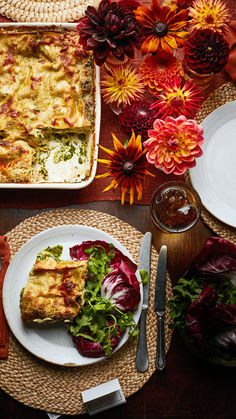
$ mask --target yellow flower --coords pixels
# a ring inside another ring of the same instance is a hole
[[[129,104],[133,100],[139,99],[142,95],[144,91],[144,85],[141,78],[135,70],[134,71],[130,65],[126,67],[120,66],[116,68],[110,69],[110,74],[106,74],[103,81],[101,82],[102,90],[105,102],[109,104],[113,104],[117,106]]]
[[[227,26],[230,21],[230,15],[229,11],[224,3],[220,0],[196,0],[193,4],[193,6],[189,8],[189,16],[192,18],[190,28],[192,31],[200,29],[210,29],[216,32],[222,32],[225,27]]]
[[[123,206],[126,193],[129,191],[130,195],[130,204],[132,205],[134,201],[134,191],[137,190],[137,198],[139,201],[142,197],[142,182],[145,175],[155,176],[147,171],[148,163],[146,159],[146,151],[143,151],[141,139],[139,134],[136,139],[133,131],[127,146],[125,148],[114,134],[112,134],[115,151],[110,150],[102,146],[98,146],[110,156],[110,160],[102,159],[97,159],[97,161],[101,163],[110,170],[102,175],[97,175],[96,178],[103,178],[111,176],[113,179],[111,183],[103,192],[115,189],[120,185],[121,187],[121,202]]]

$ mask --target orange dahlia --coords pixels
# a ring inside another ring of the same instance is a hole
[[[146,153],[147,151],[142,148],[141,136],[139,134],[136,139],[135,137],[134,131],[126,147],[120,142],[114,134],[112,134],[115,151],[110,150],[102,146],[98,146],[110,156],[110,160],[102,159],[97,159],[97,161],[101,163],[110,170],[102,175],[97,175],[96,178],[103,178],[111,176],[113,179],[110,185],[102,191],[104,192],[112,189],[116,189],[120,184],[121,188],[121,202],[123,206],[126,193],[130,192],[130,204],[132,205],[134,201],[134,191],[137,190],[137,198],[139,201],[142,197],[142,182],[145,175],[155,176],[147,171],[148,163],[146,157]]]
[[[143,82],[150,92],[152,94],[156,94],[162,90],[162,83],[166,84],[170,80],[174,80],[175,76],[182,77],[184,73],[181,63],[174,56],[163,53],[159,55],[154,55],[146,57],[144,61],[139,70],[140,74],[142,78]]]
[[[156,117],[162,114],[162,120],[167,116],[171,116],[176,117],[182,115],[186,116],[188,118],[193,118],[196,114],[200,106],[201,100],[204,98],[200,96],[201,92],[197,87],[195,83],[191,81],[186,81],[182,87],[180,78],[175,77],[174,81],[169,80],[167,84],[162,84],[163,91],[157,96],[158,100],[152,104],[151,109],[156,109],[157,111]]]
[[[181,116],[175,119],[171,117],[167,117],[165,121],[158,119],[154,120],[153,129],[148,131],[149,138],[143,143],[148,152],[146,157],[150,164],[154,164],[156,168],[161,169],[168,174],[172,173],[178,175],[182,175],[187,169],[196,165],[195,158],[202,156],[202,151],[200,147],[203,142],[203,128],[194,120],[190,119],[188,120],[185,116]]]
[[[192,18],[190,28],[192,31],[200,29],[210,29],[216,32],[222,32],[230,22],[230,13],[226,5],[220,0],[195,0],[193,4],[189,9],[189,16]]]
[[[102,89],[101,89],[104,99],[106,103],[114,105],[118,107],[128,104],[133,100],[139,99],[142,95],[144,91],[144,85],[140,75],[136,71],[132,69],[130,63],[127,67],[121,66],[114,68],[109,69],[109,74],[105,75],[101,83]]]
[[[143,25],[143,34],[145,38],[141,46],[141,50],[144,54],[157,52],[159,50],[163,50],[172,55],[173,54],[173,50],[184,45],[184,41],[183,39],[189,32],[182,30],[187,26],[188,10],[182,10],[178,13],[175,6],[169,7],[160,5],[158,0],[151,0],[151,10],[146,6],[139,6],[135,12],[136,19]]]

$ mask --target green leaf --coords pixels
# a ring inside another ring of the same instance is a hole
[[[141,280],[143,284],[147,284],[148,282],[149,277],[148,276],[148,272],[145,270],[139,270],[140,276],[141,276]]]

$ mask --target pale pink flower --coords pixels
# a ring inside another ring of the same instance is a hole
[[[156,168],[161,169],[167,174],[174,173],[172,174],[182,175],[187,169],[196,165],[195,158],[200,157],[202,154],[201,146],[204,140],[203,135],[203,129],[195,120],[186,118],[186,117],[182,115],[175,119],[169,116],[164,120],[158,119],[154,120],[153,129],[148,131],[149,138],[143,143],[144,147],[148,150],[146,156],[149,163],[154,164]]]

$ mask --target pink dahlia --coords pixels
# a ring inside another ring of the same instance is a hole
[[[169,115],[165,120],[158,119],[154,120],[153,129],[148,131],[149,138],[143,143],[144,146],[148,151],[146,156],[149,163],[154,164],[156,168],[161,169],[168,174],[172,173],[178,175],[182,175],[187,169],[196,165],[195,158],[200,157],[202,154],[201,146],[204,140],[203,135],[203,129],[195,120],[189,119],[182,115],[175,119]]]

